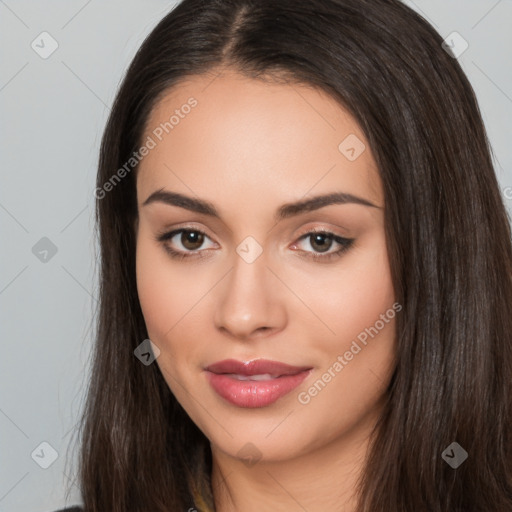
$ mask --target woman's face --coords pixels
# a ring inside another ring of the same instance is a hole
[[[383,193],[376,166],[366,139],[354,119],[330,97],[310,87],[255,81],[226,70],[221,75],[198,75],[175,87],[156,105],[148,121],[143,141],[147,148],[138,170],[137,287],[149,337],[161,352],[156,362],[175,397],[211,442],[214,453],[245,459],[276,461],[289,459],[340,443],[364,438],[377,418],[394,365],[394,319],[397,311],[385,242]],[[228,360],[240,362],[236,365],[212,365]],[[336,200],[321,199],[338,193]]]

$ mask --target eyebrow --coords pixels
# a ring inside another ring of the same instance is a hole
[[[347,193],[338,192],[316,196],[306,200],[283,204],[277,211],[275,215],[275,220],[278,221],[304,213],[316,210],[329,205],[338,204],[359,204],[365,206],[376,208],[380,207],[363,198]],[[219,213],[215,206],[210,202],[178,193],[167,191],[162,188],[154,192],[143,202],[142,206],[157,202],[179,207],[195,212],[220,219]]]

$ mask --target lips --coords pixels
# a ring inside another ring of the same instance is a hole
[[[279,362],[261,359],[245,362],[230,359],[217,362],[205,368],[206,376],[210,385],[217,394],[232,404],[241,407],[251,408],[262,407],[269,405],[296,388],[309,374],[312,368],[305,366],[293,366]]]
[[[311,368],[306,366],[302,367],[293,366],[280,362],[261,359],[243,362],[232,359],[228,359],[214,363],[206,368],[206,370],[216,374],[228,374],[246,377],[269,375],[269,378],[275,378],[287,375],[294,375]]]

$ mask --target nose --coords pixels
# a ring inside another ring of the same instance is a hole
[[[266,259],[263,252],[252,264],[247,262],[236,254],[234,258],[233,267],[224,280],[219,285],[216,299],[215,322],[216,328],[234,339],[247,341],[276,333],[283,329],[286,324],[286,312],[282,287],[272,271],[268,269]]]

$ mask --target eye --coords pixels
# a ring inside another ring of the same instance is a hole
[[[158,234],[156,238],[158,242],[162,243],[165,249],[172,258],[181,259],[191,257],[204,257],[205,248],[199,250],[207,239],[210,240],[208,236],[202,231],[195,229],[189,229],[183,228]],[[178,247],[178,250],[172,247]]]
[[[181,228],[168,232],[164,232],[157,235],[156,240],[161,243],[166,251],[172,258],[180,260],[193,257],[205,257],[206,250],[212,248],[212,246],[206,248],[202,247],[206,240],[211,240],[205,233],[197,229],[185,228]],[[308,241],[308,245],[314,250],[312,252],[308,250],[300,249],[301,257],[327,262],[334,258],[339,257],[352,246],[354,239],[350,239],[339,236],[331,232],[323,230],[310,231],[301,236],[298,241],[290,247],[295,250],[301,241]],[[331,250],[334,246],[335,250]]]
[[[308,241],[308,245],[313,249],[313,253],[307,250],[301,252],[306,253],[303,257],[307,258],[311,258],[315,260],[321,260],[328,261],[334,258],[340,257],[344,253],[352,246],[354,239],[350,239],[339,236],[334,233],[323,230],[319,230],[317,231],[311,231],[303,235],[299,239],[299,241]],[[293,249],[297,247],[297,242],[291,246]],[[330,251],[334,246],[335,250]],[[336,243],[338,247],[336,250]]]

